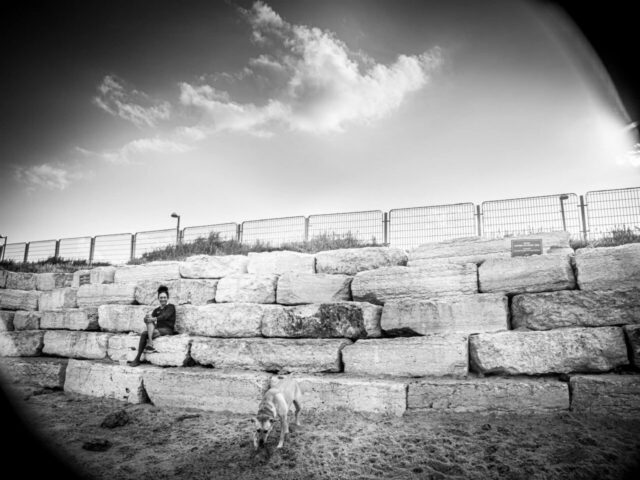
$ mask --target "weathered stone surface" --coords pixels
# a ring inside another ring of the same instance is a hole
[[[140,265],[128,265],[117,267],[114,276],[114,283],[136,283],[148,280],[171,280],[180,278],[180,262],[168,261],[159,261]]]
[[[624,328],[625,335],[627,340],[628,347],[632,363],[636,368],[640,368],[640,325],[626,325]]]
[[[71,286],[74,288],[79,288],[81,285],[90,283],[91,269],[84,269],[82,270],[76,270],[73,274],[73,278]]]
[[[176,335],[162,336],[155,338],[153,344],[158,353],[143,353],[141,359],[155,365],[162,366],[185,366],[189,360],[189,352],[192,339],[189,335]],[[117,362],[124,363],[127,361],[131,361],[136,357],[140,336],[132,333],[127,335],[123,334],[116,334],[109,337],[107,348],[107,354],[110,359]]]
[[[36,290],[36,279],[37,277],[35,273],[16,272],[8,271],[6,279],[6,288],[16,290]]]
[[[40,357],[20,358],[12,358],[6,357],[0,359],[0,372],[2,375],[2,379],[9,383],[17,383],[35,385],[46,388],[58,389],[62,389],[64,385],[65,375],[68,359]]]
[[[0,288],[6,288],[6,282],[8,274],[8,271],[3,269],[0,269]]]
[[[104,359],[107,355],[107,342],[111,334],[100,332],[87,332],[73,331],[47,330],[44,334],[44,347],[42,351],[44,355],[52,355],[70,358],[99,359]]]
[[[0,332],[0,356],[7,357],[20,357],[37,356],[41,354],[43,345],[43,338],[44,332],[40,331],[11,331],[9,332]]]
[[[507,330],[509,309],[507,297],[501,294],[480,294],[476,295],[465,295],[457,297],[446,297],[417,301],[411,301],[403,300],[386,302],[383,308],[380,328],[390,334],[419,334],[460,332],[461,333],[477,333]]]
[[[571,390],[571,410],[575,412],[588,413],[630,415],[636,417],[640,416],[640,375],[624,375],[606,374],[604,375],[580,375],[572,376],[569,383]]]
[[[583,248],[576,251],[575,259],[578,285],[581,290],[608,290],[640,286],[640,242],[613,247]]]
[[[269,385],[270,374],[263,372],[255,372],[240,370],[222,370],[196,367],[164,369],[155,367],[144,370],[144,383],[146,391],[152,403],[158,407],[186,407],[215,411],[229,411],[235,413],[256,414],[261,400]]]
[[[365,377],[342,374],[320,374],[312,375],[296,374],[292,376],[299,384],[302,395],[301,403],[304,409],[316,412],[327,412],[338,409],[345,409],[349,411],[381,414],[395,416],[402,416],[406,410],[407,384],[401,380],[385,378]],[[275,375],[271,380],[271,385],[276,385],[280,379]]]
[[[262,335],[266,337],[321,338],[331,338],[342,337],[355,339],[366,336],[362,307],[356,304],[347,302],[331,303],[315,304],[286,307],[283,315],[274,315],[262,318]]]
[[[587,372],[605,372],[619,366],[628,364],[627,351],[623,331],[617,327],[602,327],[600,328],[567,328],[545,331],[515,331],[479,334],[470,336],[470,356],[472,368],[476,371],[484,373],[499,373],[515,375],[530,375],[552,373]]]
[[[575,277],[571,265],[570,256],[558,255],[534,255],[526,257],[517,257],[501,259],[490,259],[484,262],[479,268],[479,290],[484,293],[493,293],[502,292],[511,294],[520,293],[531,293],[548,291],[567,290],[576,289]]]
[[[454,265],[440,264],[430,268],[392,267],[380,268],[375,270],[360,272],[354,278],[351,285],[353,300],[383,305],[386,301],[397,300],[419,300],[427,298],[451,295],[469,294],[478,293],[477,274],[477,267],[473,264]]]
[[[521,377],[503,378],[495,377],[481,378],[453,379],[442,378],[420,380],[409,384],[407,400],[408,409],[459,412],[495,412],[524,413],[561,411],[569,409],[569,385],[556,379]]]
[[[248,257],[247,272],[251,274],[274,274],[279,275],[285,273],[303,273],[312,274],[316,272],[315,267],[315,255],[290,251],[278,251],[274,252],[249,252]]]
[[[73,273],[40,273],[36,275],[36,289],[42,291],[48,291],[72,286],[73,278]]]
[[[341,371],[340,352],[344,346],[353,343],[349,340],[315,339],[269,339],[259,338],[237,339],[201,338],[194,338],[191,350],[191,357],[200,365],[210,365],[216,368],[236,368],[282,372],[337,372]]]
[[[319,273],[336,274],[355,275],[360,272],[386,267],[403,266],[407,266],[407,255],[405,251],[399,248],[383,247],[366,247],[362,248],[344,249],[330,250],[316,253],[316,271]]]
[[[62,309],[73,308],[77,308],[77,295],[78,289],[69,287],[47,291],[42,292],[39,300],[38,309],[41,311]]]
[[[169,301],[175,305],[187,304],[198,305],[203,305],[214,302],[218,280],[204,279],[180,279],[169,281],[146,281],[138,283],[135,290],[135,300],[140,304],[158,306],[159,304],[157,290],[161,285],[167,286],[169,290]]]
[[[497,239],[490,239],[475,237],[468,237],[424,244],[408,252],[408,266],[417,267],[428,265],[435,261],[454,263],[472,263],[479,264],[489,259],[506,258],[511,258],[511,240],[519,240],[542,239],[543,255],[549,255],[558,254],[563,255],[570,254],[574,252],[570,245],[570,236],[568,232],[560,231],[527,235]]]
[[[222,278],[228,275],[247,273],[248,257],[243,255],[212,256],[206,255],[198,255],[189,257],[185,261],[180,263],[180,274],[182,278],[188,278],[217,279]]]
[[[7,289],[0,290],[0,309],[9,310],[38,310],[38,303],[41,293],[33,290],[29,291]]]
[[[101,362],[70,359],[67,367],[64,391],[97,397],[112,398],[134,404],[148,403],[148,398],[143,386],[143,375],[148,367],[141,366],[137,367],[131,367]]]
[[[75,330],[87,331],[99,329],[98,316],[98,309],[94,307],[93,308],[75,309],[67,309],[53,310],[42,312],[40,323],[40,329],[52,329]]]
[[[512,328],[525,328],[533,330],[545,330],[563,327],[592,327],[640,323],[640,288],[606,291],[584,291],[578,290],[516,295],[512,301]]]
[[[90,275],[90,284],[107,284],[114,283],[115,279],[116,267],[110,266],[105,266],[101,267],[97,267],[93,268],[89,271]]]
[[[278,278],[276,300],[277,304],[292,305],[328,302],[351,301],[351,292],[350,287],[353,277],[345,275],[286,273]]]
[[[260,303],[266,304],[275,303],[276,295],[277,275],[233,274],[220,279],[217,287],[216,296],[216,302],[221,303],[233,302]]]
[[[345,373],[377,375],[390,375],[414,377],[425,376],[440,376],[444,375],[463,376],[468,373],[468,335],[455,333],[453,334],[432,334],[422,337],[413,337],[389,339],[360,340],[351,345],[344,347],[342,354]]]
[[[36,330],[40,329],[40,323],[42,312],[32,311],[16,311],[14,318],[14,330]]]
[[[381,319],[383,307],[379,305],[375,305],[367,302],[359,302],[352,301],[348,302],[342,302],[344,303],[357,306],[361,309],[363,318],[363,323],[367,334],[366,338],[376,338],[382,336],[381,325]]]
[[[133,304],[135,301],[135,284],[101,284],[97,285],[91,284],[87,284],[79,287],[77,293],[77,306],[81,308],[84,307],[96,307],[107,304]]]
[[[245,303],[229,303],[227,304],[212,304],[201,306],[195,306],[185,305],[177,309],[176,322],[176,330],[181,333],[186,333],[198,336],[223,337],[261,337],[261,323],[274,320],[267,320],[273,316],[277,317],[285,315],[285,307],[273,305],[265,305]]]
[[[0,331],[14,331],[14,321],[15,311],[0,311]]]
[[[146,325],[144,321],[145,314],[152,312],[152,307],[145,305],[101,305],[98,309],[98,322],[101,330],[109,332],[130,332],[141,333],[146,331]]]

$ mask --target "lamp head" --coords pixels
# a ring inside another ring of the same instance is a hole
[[[569,196],[565,194],[561,195],[560,195],[559,199],[562,200],[568,200]]]
[[[179,216],[178,214],[174,212],[174,213],[171,214],[171,217],[176,218],[180,217]]]

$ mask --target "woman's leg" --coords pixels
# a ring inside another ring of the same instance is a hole
[[[153,348],[153,339],[158,336],[158,332],[155,329],[155,322],[148,321],[146,325],[147,327],[147,346],[151,348]]]

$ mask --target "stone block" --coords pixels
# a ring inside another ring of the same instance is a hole
[[[147,366],[133,367],[102,362],[70,359],[67,368],[64,390],[68,392],[98,397],[111,398],[134,404],[149,403],[143,384],[143,375]]]
[[[182,408],[186,407],[219,412],[228,411],[234,413],[255,415],[262,398],[268,387],[270,374],[263,372],[255,372],[243,370],[222,370],[198,367],[182,368],[168,368],[150,367],[144,371],[144,383],[146,391],[152,403],[158,407],[173,407]]]
[[[248,257],[243,255],[212,256],[206,255],[195,255],[188,258],[180,264],[180,274],[182,278],[208,279],[218,279],[230,275],[247,273]]]
[[[186,366],[190,358],[189,354],[192,337],[183,334],[181,335],[174,335],[162,336],[155,338],[153,344],[158,353],[142,353],[141,360],[155,365],[162,366]],[[132,334],[115,334],[109,337],[107,348],[107,354],[110,359],[123,364],[127,361],[132,361],[136,356],[140,339],[139,335],[131,333]]]
[[[353,277],[345,275],[335,274],[319,274],[285,273],[278,278],[276,300],[277,304],[292,305],[329,302],[351,301],[351,292],[350,287]]]
[[[93,359],[104,359],[107,355],[107,341],[112,334],[99,332],[64,331],[60,330],[48,330],[44,332],[44,347],[42,351],[44,355],[52,355],[70,358]]]
[[[632,364],[638,369],[640,369],[640,325],[625,325],[624,330],[625,334]]]
[[[117,267],[114,276],[114,283],[136,283],[148,280],[155,280],[164,281],[178,279],[180,278],[180,262],[170,261],[158,261],[139,265],[126,265]]]
[[[454,295],[478,293],[477,268],[474,264],[457,265],[453,264],[433,265],[429,268],[393,267],[385,267],[374,270],[361,272],[356,275],[351,285],[353,300],[367,302],[382,305],[388,301],[395,300],[421,300],[427,298]]]
[[[22,290],[27,291],[32,290],[36,290],[36,281],[37,277],[35,273],[17,272],[8,271],[6,275],[6,284],[5,288],[15,290]]]
[[[388,375],[412,377],[449,375],[454,376],[465,376],[468,372],[468,336],[463,334],[455,333],[453,334],[431,334],[421,337],[413,337],[385,339],[359,340],[353,344],[343,348],[342,355],[345,373],[373,375]]]
[[[0,309],[7,310],[38,310],[38,304],[41,292],[33,290],[29,291],[10,289],[9,288],[0,290]]]
[[[0,288],[6,288],[6,282],[8,274],[8,271],[3,269],[0,269]]]
[[[98,322],[101,330],[109,332],[131,332],[140,333],[145,332],[147,328],[143,318],[154,309],[146,305],[114,305],[101,305],[98,309]]]
[[[8,332],[0,332],[0,357],[24,357],[39,356],[43,348],[43,338],[44,332],[40,331],[10,331]]]
[[[617,367],[628,364],[627,350],[622,329],[617,327],[602,327],[600,328],[567,328],[545,331],[515,331],[479,334],[470,336],[470,353],[471,365],[474,370],[485,374],[496,373],[515,375],[532,375],[554,373],[585,372],[605,372]]]
[[[77,308],[77,295],[78,289],[69,287],[47,291],[42,292],[39,300],[38,309],[42,311],[64,309]]]
[[[40,323],[40,329],[51,329],[74,330],[86,331],[99,330],[98,313],[98,309],[94,308],[85,308],[83,309],[67,309],[53,310],[42,312]]]
[[[640,287],[623,290],[597,291],[584,291],[578,290],[516,295],[512,301],[512,328],[525,328],[533,330],[546,330],[564,327],[594,327],[640,323]]]
[[[200,306],[185,305],[178,308],[176,316],[176,330],[180,333],[185,333],[197,336],[222,337],[261,337],[261,324],[271,317],[285,315],[284,307],[280,306],[243,303],[229,303],[227,304],[212,304]]]
[[[77,293],[77,303],[78,307],[96,307],[107,304],[133,304],[135,301],[135,284],[87,284],[79,287]]]
[[[41,357],[15,358],[5,357],[0,359],[0,371],[3,380],[7,383],[16,383],[33,385],[45,388],[58,389],[62,389],[64,385],[65,375],[68,359],[53,358]]]
[[[270,275],[274,274],[278,275],[286,273],[295,273],[312,274],[316,272],[315,267],[315,255],[290,251],[276,251],[274,252],[249,252],[248,257],[247,272],[251,274]]]
[[[42,312],[32,311],[16,311],[14,318],[14,330],[36,330],[40,329],[40,323],[42,315]]]
[[[478,333],[508,330],[508,318],[509,310],[507,297],[501,294],[479,294],[477,295],[464,295],[457,297],[445,297],[419,301],[409,300],[392,301],[385,303],[382,311],[381,328],[389,334],[399,334],[424,335],[432,333]]]
[[[382,336],[381,325],[381,319],[383,307],[379,305],[375,305],[367,302],[358,302],[350,301],[345,303],[357,306],[362,310],[363,320],[367,338],[376,338]]]
[[[578,286],[582,290],[616,290],[627,287],[640,287],[640,243],[633,243],[614,247],[584,248],[576,250],[575,260]]]
[[[569,384],[571,391],[571,410],[580,413],[589,413],[609,415],[615,414],[637,418],[640,414],[640,375],[625,375],[606,374],[602,375],[581,375],[571,376]]]
[[[73,278],[72,282],[71,287],[78,288],[82,285],[91,283],[90,279],[91,273],[91,269],[84,269],[80,270],[76,270],[73,274]]]
[[[157,306],[159,305],[157,290],[161,285],[167,286],[169,290],[169,301],[175,305],[189,304],[196,305],[203,305],[214,302],[218,280],[204,279],[181,279],[169,281],[146,281],[138,283],[135,290],[135,299],[139,304]]]
[[[490,259],[484,262],[479,268],[479,291],[485,293],[505,293],[510,294],[539,292],[576,289],[576,282],[571,263],[571,257],[567,255],[533,255],[533,256],[498,259]]]
[[[383,247],[366,247],[362,248],[340,249],[318,252],[316,255],[316,271],[319,273],[334,274],[355,275],[360,272],[386,267],[403,266],[407,266],[407,255],[405,251],[399,248]]]
[[[110,266],[105,266],[101,267],[97,267],[93,268],[89,271],[90,276],[89,279],[91,284],[109,284],[114,283],[115,277],[116,267]]]
[[[195,362],[201,365],[209,365],[215,368],[236,368],[277,372],[337,372],[341,371],[340,352],[343,347],[352,343],[350,340],[316,339],[275,339],[253,338],[232,339],[212,338],[199,338],[195,337],[191,349],[191,355]]]
[[[40,273],[36,275],[36,289],[42,291],[48,291],[72,286],[73,280],[73,273]]]
[[[10,331],[14,331],[14,323],[15,311],[0,311],[0,332]]]
[[[275,303],[276,299],[276,288],[278,276],[274,275],[240,274],[232,274],[220,279],[217,288],[215,301],[218,303],[226,303],[230,302],[243,303],[259,303],[266,304]]]

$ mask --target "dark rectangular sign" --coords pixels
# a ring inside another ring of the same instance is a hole
[[[83,274],[79,275],[79,285],[83,285],[91,283],[90,282],[90,275],[88,272],[87,274]]]
[[[543,253],[542,239],[529,239],[525,240],[511,240],[511,256],[514,257],[523,256],[538,255]]]

